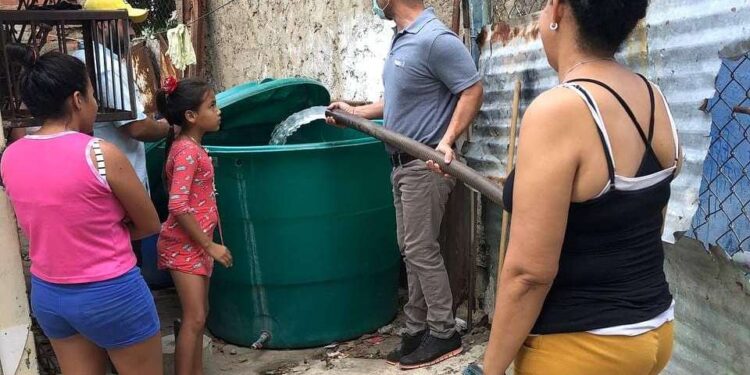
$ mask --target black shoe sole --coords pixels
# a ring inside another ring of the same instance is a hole
[[[463,352],[463,348],[461,347],[454,350],[432,361],[424,363],[412,365],[408,365],[399,364],[399,370],[412,370],[432,366],[439,363],[459,355]]]

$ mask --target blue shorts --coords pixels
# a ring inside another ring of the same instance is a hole
[[[50,283],[32,276],[31,305],[33,313],[46,336],[51,339],[63,339],[79,334],[88,339],[101,348],[109,350],[123,348],[146,341],[160,332],[160,324],[153,297],[142,276],[139,268],[135,267],[125,274],[114,279],[99,282],[67,285]]]

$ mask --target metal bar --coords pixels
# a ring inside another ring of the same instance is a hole
[[[4,36],[0,36],[0,47],[3,52],[3,62],[5,69],[6,73],[6,77],[8,89],[8,99],[10,103],[11,118],[16,118],[16,106],[15,101],[16,92],[14,89],[13,81],[9,64],[8,55],[5,51],[6,45]],[[4,22],[0,21],[0,25],[4,31],[6,25]],[[13,25],[9,25],[11,29]]]
[[[23,35],[28,24],[27,23],[23,23],[25,24],[22,24],[21,29],[18,35],[19,35],[18,39],[20,40],[23,36]],[[15,35],[15,30],[13,27],[12,34]],[[33,33],[32,34],[33,36]]]
[[[108,113],[99,113],[97,117],[97,122],[125,121],[134,119],[130,112],[110,112]]]
[[[67,42],[66,23],[63,19],[61,22],[62,36],[58,35],[58,37],[62,38],[62,49],[63,53],[67,55],[68,53]]]
[[[33,22],[29,24],[29,42],[28,44],[33,47],[36,45],[36,40],[38,31],[37,30],[38,25],[34,22]],[[18,42],[23,42],[23,34],[18,35]]]
[[[117,47],[118,55],[120,58],[118,62],[118,73],[120,88],[120,105],[119,109],[125,110],[124,89],[123,80],[122,63],[123,65],[122,53],[123,49],[121,32],[123,32],[123,27],[124,22],[119,21],[115,21],[118,33],[116,38],[117,42]],[[127,33],[127,30],[124,31]]]
[[[117,19],[128,20],[127,11],[86,11],[82,10],[58,11],[47,11],[41,10],[29,11],[7,10],[0,10],[0,21],[22,22],[37,21],[86,21],[95,20],[99,21]]]
[[[93,61],[95,65],[96,74],[95,78],[99,89],[98,92],[98,96],[100,107],[100,112],[106,112],[106,97],[104,93],[105,88],[101,79],[102,67],[102,62],[100,61],[101,55],[99,52],[100,49],[98,23],[92,20],[92,38],[93,50],[94,56]]]
[[[128,82],[133,82],[132,57],[127,42],[121,39],[126,31],[125,22],[128,22],[127,11],[92,12],[88,11],[12,11],[1,10],[0,15],[0,30],[4,32],[1,39],[0,48],[4,48],[10,42],[26,44],[39,51],[53,32],[57,34],[57,50],[67,54],[69,52],[67,35],[70,25],[80,25],[83,29],[83,45],[88,75],[91,81],[96,98],[100,101],[101,109],[97,117],[97,121],[114,121],[134,119],[136,111],[136,98],[133,92],[130,97],[132,110],[125,111],[127,101],[124,94],[128,92]],[[18,68],[4,55],[0,64],[4,64],[7,75],[5,83],[9,94],[1,99],[0,108],[6,116],[6,122],[2,126],[34,126],[33,117],[21,108],[22,102],[18,94]],[[99,34],[97,26],[107,27],[110,32],[106,35]],[[105,46],[120,52],[104,56]],[[122,63],[120,57],[126,57],[127,67]],[[121,80],[113,82],[119,72]],[[118,65],[114,65],[116,61],[121,61]]]
[[[136,118],[137,114],[136,102],[135,91],[134,79],[133,75],[132,58],[131,51],[129,47],[129,43],[125,43],[126,53],[126,66],[128,77],[127,81],[129,84],[129,90],[131,109],[130,114],[131,118]],[[130,19],[123,21],[128,23],[129,26]]]
[[[108,20],[106,23],[107,36],[109,40],[105,40],[106,47],[109,51],[107,60],[111,63],[105,74],[112,77],[110,79],[106,79],[107,83],[110,84],[112,91],[112,102],[109,104],[112,110],[117,111],[117,99],[116,97],[117,87],[122,85],[122,81],[115,80],[115,63],[119,63],[119,56],[115,55],[113,34],[117,32],[112,28],[112,21]],[[109,95],[108,97],[108,103],[109,101]]]
[[[42,33],[42,29],[43,25],[40,23],[35,23],[32,23],[31,28],[29,39],[29,45],[33,48],[37,49],[38,43],[39,38],[40,40],[40,34]]]
[[[63,44],[65,43],[64,38],[63,25],[61,24],[56,24],[55,26],[57,34],[58,50],[59,51],[63,51],[64,49]],[[60,36],[63,35],[63,37]]]
[[[94,90],[94,95],[97,99],[99,96],[98,80],[97,78],[96,67],[94,61],[93,32],[94,22],[92,21],[83,24],[83,39],[85,59],[90,81]]]
[[[11,25],[7,25],[0,21],[0,37],[1,41],[0,46],[4,52],[6,40],[6,36],[12,43],[13,37],[10,30],[14,27]],[[8,96],[1,101],[0,104],[0,111],[4,111],[10,106],[12,107],[13,100],[14,96],[9,86],[8,91]],[[10,85],[10,80],[12,75],[5,63],[7,61],[7,57],[5,53],[3,53],[4,58],[3,65],[5,68],[5,73],[3,77],[8,80],[7,84]]]
[[[493,202],[502,207],[502,189],[497,185],[460,161],[455,160],[449,164],[444,163],[444,155],[429,147],[414,140],[379,126],[372,122],[339,110],[334,111],[326,111],[326,116],[334,118],[338,124],[354,129],[374,137],[423,161],[432,160],[438,164],[445,173],[455,177],[471,188],[477,190]]]
[[[38,37],[35,43],[38,41],[38,44],[35,44],[36,50],[39,51],[46,45],[48,37],[50,33],[55,27],[45,22],[40,24],[39,27]]]
[[[115,79],[115,54],[112,48],[112,26],[111,21],[101,21],[105,25],[106,34],[102,34],[102,40],[103,50],[106,56],[104,56],[104,84],[106,87],[105,91],[107,92],[107,108],[112,112],[116,111],[117,106],[117,102],[115,99],[116,86]],[[108,42],[107,38],[111,39]]]

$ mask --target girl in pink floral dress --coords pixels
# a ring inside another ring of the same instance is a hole
[[[180,135],[175,138],[173,129],[167,141],[167,159],[165,167],[165,180],[169,196],[169,217],[162,227],[157,247],[159,255],[159,268],[170,270],[181,302],[183,312],[180,334],[177,339],[175,358],[176,375],[202,374],[202,344],[204,328],[208,307],[208,286],[215,259],[227,268],[232,266],[232,255],[226,247],[213,241],[213,234],[219,219],[214,190],[214,171],[210,156],[200,144],[205,133],[218,131],[220,122],[220,112],[217,107],[214,93],[205,82],[193,79],[178,82],[171,78],[166,81],[157,96],[157,104],[160,112],[170,123],[181,127]]]
[[[173,143],[166,164],[166,176],[169,183],[169,210],[170,214],[162,229],[159,244],[159,263],[160,267],[185,273],[210,277],[213,269],[213,259],[205,249],[198,243],[181,227],[177,217],[186,214],[191,214],[195,219],[203,232],[208,235],[213,234],[218,222],[218,214],[214,189],[214,173],[211,159],[202,147],[186,136],[178,137]]]

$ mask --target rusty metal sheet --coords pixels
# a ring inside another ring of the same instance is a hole
[[[152,52],[148,47],[145,42],[140,42],[132,45],[132,56],[135,82],[141,95],[140,99],[144,106],[145,113],[152,114],[156,112],[156,94],[160,86],[157,73],[159,68],[155,63],[155,58]]]

